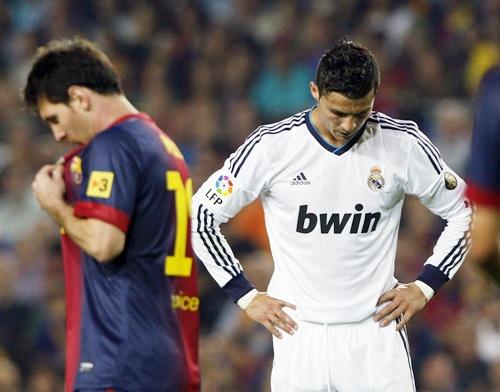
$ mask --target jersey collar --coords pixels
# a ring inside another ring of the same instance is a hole
[[[110,124],[106,129],[108,129],[134,118],[137,119],[141,119],[147,122],[152,122],[151,118],[148,114],[141,112],[137,113],[134,113],[125,115],[117,119]]]
[[[138,113],[128,114],[117,119],[107,127],[104,130],[104,131],[129,120],[133,118],[141,119],[147,122],[154,122],[148,114],[141,112]],[[68,152],[64,154],[62,158],[64,162],[68,161],[76,155],[84,148],[90,143],[86,143],[75,147]]]
[[[309,111],[305,117],[307,127],[309,131],[315,139],[319,142],[322,147],[336,155],[341,155],[351,149],[356,143],[362,135],[366,127],[366,121],[357,133],[348,141],[343,145],[339,147],[334,146],[326,141],[314,125],[311,120],[311,115],[313,108],[309,110]]]

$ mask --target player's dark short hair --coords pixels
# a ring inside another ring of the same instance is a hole
[[[122,90],[118,76],[110,61],[105,54],[101,51],[91,42],[82,38],[73,38],[52,41],[38,49],[32,68],[29,74],[24,92],[24,100],[28,107],[32,109],[37,107],[38,101],[42,96],[52,103],[69,103],[68,87],[75,85],[86,87],[100,94],[106,95],[121,94]]]
[[[335,43],[335,45],[322,56],[318,65],[316,75],[316,84],[318,88],[320,96],[333,92],[341,93],[351,99],[358,99],[367,95],[373,88],[376,93],[380,80],[378,64],[372,53],[366,48],[360,44],[349,40],[342,40]]]

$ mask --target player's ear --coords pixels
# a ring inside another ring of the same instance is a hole
[[[70,100],[70,105],[81,110],[85,111],[89,111],[91,107],[91,101],[89,92],[87,88],[81,86],[73,85],[68,88],[68,93]]]
[[[314,81],[312,81],[309,83],[310,89],[310,91],[313,98],[318,102],[319,102],[319,91],[318,87]]]

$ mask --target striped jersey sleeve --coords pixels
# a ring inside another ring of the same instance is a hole
[[[406,133],[413,142],[407,158],[405,189],[405,193],[416,195],[429,210],[447,221],[447,225],[441,234],[433,250],[433,254],[428,258],[421,273],[417,279],[423,281],[436,291],[457,272],[464,260],[470,246],[470,233],[472,214],[472,208],[465,196],[466,184],[442,159],[438,150],[427,137],[420,131],[415,123],[411,121],[396,120],[379,113],[378,120],[381,127]]]
[[[295,126],[299,126],[305,122],[305,111],[275,124],[261,126],[248,136],[243,144],[232,154],[227,159],[223,167],[211,175],[202,185],[193,197],[192,206],[192,237],[193,249],[208,271],[229,297],[235,302],[254,287],[245,277],[241,265],[222,234],[219,227],[221,223],[225,223],[234,216],[245,206],[253,201],[267,190],[272,171],[272,165],[269,157],[272,150],[276,150],[277,137],[281,134],[291,131]]]

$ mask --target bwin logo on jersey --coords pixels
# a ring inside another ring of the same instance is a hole
[[[324,213],[317,214],[307,211],[309,205],[301,205],[299,208],[296,231],[303,234],[311,233],[316,227],[319,220],[319,226],[321,233],[326,234],[332,232],[335,234],[343,233],[346,228],[350,234],[366,233],[375,231],[381,216],[381,212],[369,213],[359,213],[363,210],[364,206],[358,203],[354,207],[357,213],[347,213],[343,214],[335,213],[330,214]],[[351,226],[347,229],[349,222]]]
[[[294,178],[291,182],[291,185],[310,185],[311,181],[309,181],[306,177],[302,171],[301,173]]]

